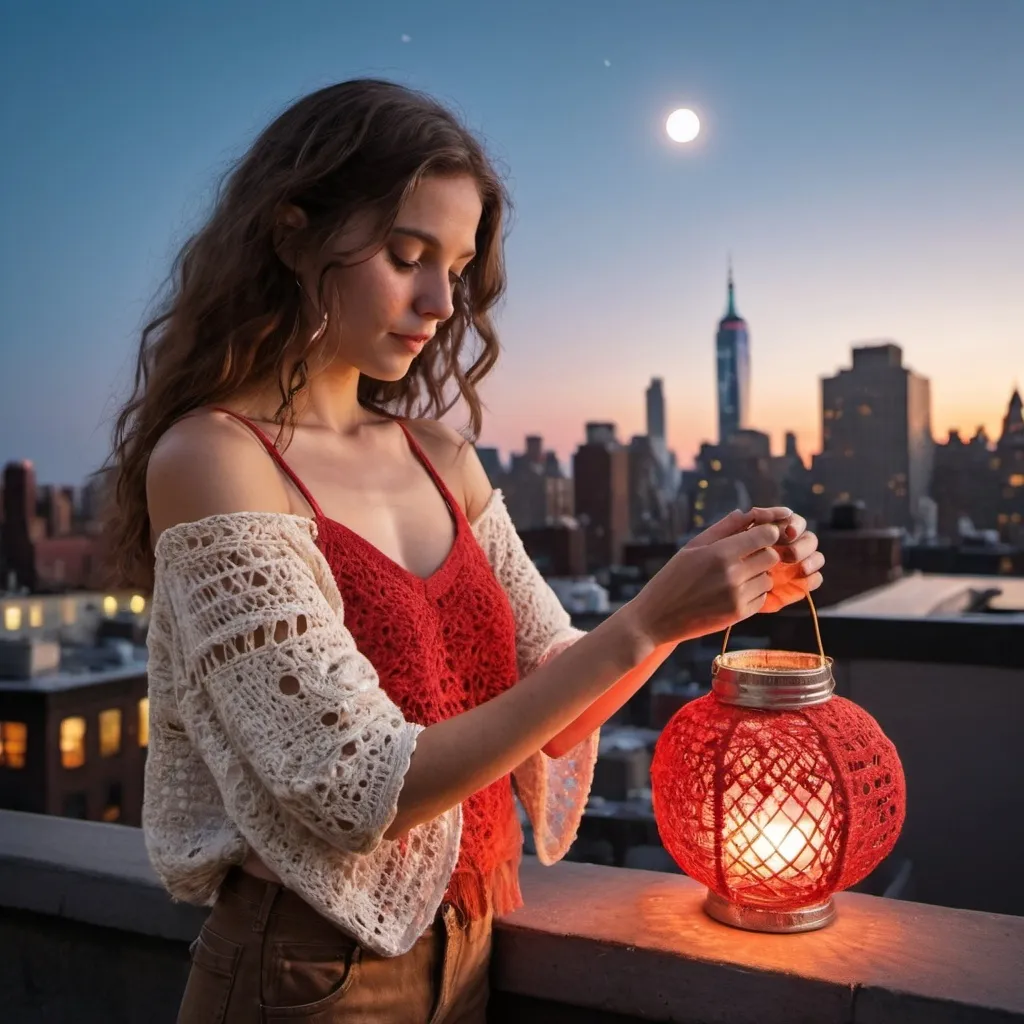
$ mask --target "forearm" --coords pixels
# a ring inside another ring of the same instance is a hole
[[[552,661],[541,666],[503,694],[471,710],[426,728],[420,735],[399,799],[397,815],[384,837],[394,839],[422,822],[432,819],[508,773],[559,734],[616,683],[651,657],[651,646],[633,625],[632,615],[625,609],[610,617]]]
[[[622,675],[611,688],[607,690],[591,704],[563,730],[543,746],[544,753],[553,758],[562,757],[615,714],[653,675],[675,649],[675,643],[656,646],[642,662]]]

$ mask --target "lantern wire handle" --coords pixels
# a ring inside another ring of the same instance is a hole
[[[817,612],[814,602],[809,591],[805,595],[810,608],[813,626],[819,653],[823,667],[827,660],[824,651]],[[731,632],[732,626],[730,625],[725,631],[722,648],[722,654],[725,655]]]

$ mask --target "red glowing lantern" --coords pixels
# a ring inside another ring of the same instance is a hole
[[[831,663],[824,653],[812,603],[819,655],[769,650],[726,653],[727,631],[722,655],[714,659],[712,693],[684,705],[664,729],[657,744],[651,768],[654,811],[662,841],[684,872],[709,887],[704,911],[723,923],[758,931],[796,932],[825,926],[836,916],[831,894],[859,881],[873,870],[895,845],[905,817],[905,781],[897,752],[870,714],[834,693]]]

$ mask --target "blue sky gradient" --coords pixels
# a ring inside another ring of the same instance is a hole
[[[364,75],[387,77],[429,91],[458,109],[507,171],[517,210],[508,250],[511,289],[499,319],[505,352],[483,395],[490,410],[481,442],[519,448],[525,432],[540,432],[565,457],[581,439],[585,419],[615,419],[623,439],[643,429],[643,390],[652,374],[665,377],[670,440],[684,465],[715,428],[713,343],[716,321],[724,310],[726,261],[733,253],[739,310],[751,326],[754,425],[770,431],[778,448],[784,429],[796,429],[805,454],[819,445],[819,377],[848,364],[850,344],[880,338],[896,339],[911,366],[932,379],[934,430],[996,428],[1015,380],[1024,379],[1024,2],[745,0],[564,4],[264,2],[60,3],[4,3],[0,44],[2,249],[0,253],[0,459],[31,457],[44,481],[76,483],[102,460],[134,357],[139,327],[179,245],[204,216],[217,178],[261,127],[295,97],[333,81]],[[705,128],[695,145],[680,148],[664,137],[664,117],[678,105],[699,111]]]

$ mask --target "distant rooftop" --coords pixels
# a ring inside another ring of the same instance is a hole
[[[823,617],[890,618],[944,618],[980,620],[995,619],[1001,622],[1024,622],[1024,577],[937,575],[916,573],[907,575],[893,582],[842,601],[820,611]]]
[[[102,668],[77,672],[61,671],[32,678],[12,679],[0,679],[0,693],[19,692],[35,692],[56,693],[101,684],[136,678],[146,675],[147,662],[143,659],[134,661],[127,665]]]

